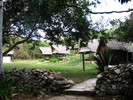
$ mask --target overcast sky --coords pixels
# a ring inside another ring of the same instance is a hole
[[[133,1],[131,2],[126,3],[128,4],[125,3],[121,5],[120,1],[119,3],[118,0],[98,0],[102,3],[96,6],[98,7],[93,8],[95,7],[91,7],[92,11],[95,12],[102,12],[117,11],[128,10],[129,8],[133,8]],[[115,19],[119,19],[117,18],[122,19],[124,20],[125,16],[127,16],[131,13],[120,13],[118,14],[114,13],[112,14],[97,14],[99,15],[95,14],[97,15],[92,14],[91,16],[94,22],[98,21],[101,17],[102,15],[104,18],[105,19],[111,19],[109,20]]]

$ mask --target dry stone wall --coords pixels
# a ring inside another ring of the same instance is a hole
[[[98,75],[97,78],[96,86],[95,89],[96,87],[96,92],[98,95],[99,96],[116,96],[118,95],[126,97],[126,100],[133,100],[133,65],[124,65],[120,64],[120,65],[113,66],[109,66],[104,68],[104,72]]]
[[[5,72],[5,75],[8,75],[8,78],[11,82],[12,80],[13,85],[17,87],[16,88],[17,92],[22,93],[34,95],[41,95],[39,94],[43,95],[44,94],[61,92],[65,89],[69,88],[74,85],[74,82],[71,80],[67,80],[66,78],[62,77],[60,72],[55,72],[51,70],[43,69],[31,69],[33,70],[19,69],[14,68],[11,70],[9,70]]]

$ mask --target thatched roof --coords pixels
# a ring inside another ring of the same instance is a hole
[[[133,46],[129,44],[125,44],[126,51],[131,52],[133,52]]]
[[[66,46],[58,45],[52,45],[52,47],[40,47],[39,49],[41,50],[42,54],[46,55],[59,54],[70,54],[70,50],[67,50]]]
[[[133,46],[132,45],[128,43],[122,42],[116,41],[118,40],[110,39],[112,40],[108,40],[106,44],[107,47],[112,50],[121,50],[131,52],[133,52]],[[91,52],[96,53],[99,45],[99,39],[92,39],[94,40],[90,40],[88,43],[87,47],[82,47],[79,51],[79,53],[90,53]]]
[[[96,54],[99,44],[99,39],[92,39],[94,40],[90,40],[88,43],[88,47],[90,48],[91,52],[95,52]]]
[[[106,44],[109,49],[114,50],[121,50],[131,52],[133,52],[133,46],[128,43],[122,42],[120,42],[116,40],[108,40],[107,44]]]
[[[93,53],[96,53],[98,48],[99,42],[99,40],[97,39],[92,39],[94,40],[90,40],[88,43],[87,47],[82,47],[79,52],[80,53],[91,53],[89,52]]]
[[[39,48],[41,51],[43,55],[52,55],[53,54],[52,51],[51,47],[39,47]]]
[[[66,48],[68,47],[61,45],[52,45],[53,49],[54,47],[53,54],[70,54],[70,50]]]
[[[91,51],[89,47],[82,47],[79,52],[80,53],[90,53]]]
[[[14,51],[11,51],[6,54],[10,55],[13,55],[14,53]]]
[[[14,51],[11,51],[6,54],[8,55],[13,55],[14,53]],[[2,54],[4,52],[3,50]]]
[[[120,42],[116,40],[108,40],[106,44],[109,49],[116,50],[125,50],[125,43],[124,42]]]

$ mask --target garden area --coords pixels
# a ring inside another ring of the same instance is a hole
[[[49,61],[44,61],[42,62],[38,60],[40,59],[36,60],[17,60],[13,62],[9,63],[4,63],[4,68],[5,70],[9,70],[15,67],[18,69],[23,69],[25,68],[30,70],[33,69],[47,69],[52,70],[57,72],[61,72],[61,75],[67,78],[68,79],[74,80],[75,83],[80,83],[88,79],[96,77],[97,72],[96,65],[95,63],[91,63],[87,62],[85,63],[86,67],[86,71],[84,72],[83,73],[82,60],[79,54],[78,54],[74,56],[70,56],[70,61],[61,61],[53,63],[52,63]],[[90,56],[86,55],[85,58],[89,57]]]
[[[4,90],[5,96],[10,90],[11,95],[10,95],[8,94],[10,97],[15,99],[15,98],[19,99],[24,98],[23,95],[27,97],[28,98],[36,96],[43,95],[43,96],[47,94],[50,95],[52,95],[56,93],[62,93],[64,89],[65,89],[69,88],[75,84],[78,84],[83,82],[89,79],[94,78],[96,77],[97,73],[96,65],[93,61],[93,63],[86,61],[85,62],[86,68],[85,66],[86,71],[83,71],[82,59],[80,54],[75,54],[77,55],[73,55],[66,57],[70,59],[69,61],[61,61],[51,62],[51,60],[44,60],[40,59],[30,60],[16,60],[13,62],[8,63],[4,63],[5,76],[7,76],[5,82],[3,86],[8,87]],[[89,56],[87,53],[85,56],[85,58],[86,60]],[[15,94],[15,96],[10,96]],[[18,97],[20,94],[20,98]],[[16,93],[17,90],[17,95]],[[34,80],[34,84],[33,82]]]

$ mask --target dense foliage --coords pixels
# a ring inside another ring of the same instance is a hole
[[[131,13],[128,19],[127,17],[126,20],[124,22],[120,22],[120,25],[118,29],[116,29],[115,33],[118,34],[119,38],[120,39],[127,42],[133,42],[133,37],[132,39],[133,35],[133,29],[132,31],[133,27],[133,13]]]
[[[126,3],[132,0],[120,0],[118,1],[122,3],[120,4]]]
[[[4,12],[3,37],[4,35],[3,43],[8,43],[7,38],[10,38],[10,35],[13,35],[18,36],[25,39],[15,43],[11,45],[9,50],[6,52],[4,52],[4,55],[16,46],[21,43],[28,41],[29,39],[33,39],[33,37],[40,38],[41,36],[39,32],[38,33],[38,29],[40,29],[44,30],[46,35],[45,38],[57,43],[61,43],[62,37],[64,37],[64,39],[68,45],[73,44],[80,39],[82,43],[84,43],[90,38],[89,35],[92,30],[91,27],[91,22],[87,20],[86,15],[89,11],[88,6],[93,5],[98,1],[94,1],[91,3],[87,0],[53,0],[8,0],[4,2]]]
[[[3,38],[4,36],[3,41],[4,45],[5,43],[10,45],[8,50],[3,53],[3,55],[7,54],[7,53],[19,44],[23,43],[34,37],[39,38],[42,36],[38,31],[38,29],[40,29],[44,30],[46,35],[45,38],[57,43],[62,43],[62,37],[64,37],[63,39],[66,45],[75,45],[75,42],[80,42],[81,45],[85,45],[90,38],[93,38],[92,34],[94,31],[92,27],[91,26],[91,21],[89,21],[86,17],[86,15],[90,13],[90,11],[89,6],[93,5],[97,5],[95,4],[98,3],[98,0],[93,0],[95,1],[90,2],[87,0],[37,0],[5,0],[4,3],[4,9]],[[23,40],[12,43],[9,42],[8,39],[12,39],[11,35],[14,35],[18,37],[24,38]],[[129,1],[131,0],[119,0],[119,2],[124,3]]]
[[[26,42],[22,44],[17,45],[13,50],[14,52],[14,56],[13,54],[14,57],[12,58],[17,59],[33,59],[42,58],[42,55],[40,49],[39,51],[39,47],[44,47],[42,46],[48,47],[49,45],[49,43],[48,42],[34,41],[28,41],[30,42]],[[12,44],[16,42],[16,41],[20,41],[23,39],[21,38],[17,38],[19,37],[10,36],[12,37],[9,37],[13,39],[8,39],[9,44],[7,43],[6,42],[3,46],[3,50],[6,51],[10,46],[10,42]]]
[[[31,41],[33,42],[25,43],[18,45],[16,49],[13,50],[15,51],[14,58],[17,59],[33,59],[42,58],[42,55],[40,49],[39,51],[39,47],[44,46],[49,46],[49,44],[45,42],[43,42]]]

